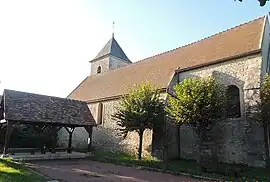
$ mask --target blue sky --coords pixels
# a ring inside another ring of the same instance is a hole
[[[98,52],[110,38],[112,33],[112,22],[115,21],[115,37],[131,61],[135,62],[141,59],[190,43],[245,22],[267,14],[270,9],[270,2],[264,7],[260,7],[257,0],[246,0],[242,3],[232,0],[207,0],[194,2],[188,1],[169,0],[165,1],[157,0],[75,0],[48,0],[44,1],[30,0],[8,0],[10,1],[0,0],[0,80],[0,92],[5,88],[65,97],[90,73],[90,65],[88,61],[95,57]]]

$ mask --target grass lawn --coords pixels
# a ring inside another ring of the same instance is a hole
[[[187,173],[191,175],[199,175],[212,178],[233,181],[270,181],[270,174],[269,169],[261,168],[256,168],[248,167],[243,165],[229,164],[222,164],[224,163],[219,164],[217,170],[214,172],[208,173],[198,172],[197,169],[196,161],[192,160],[174,160],[165,162],[155,159],[145,158],[141,161],[137,160],[135,156],[131,156],[124,154],[120,153],[116,154],[112,153],[107,153],[95,151],[90,158],[92,160],[117,164],[133,165],[138,166],[142,166],[148,168],[153,168],[158,169],[164,172],[168,172],[169,171],[175,173]],[[238,171],[239,176],[235,176],[234,171]]]
[[[0,182],[41,182],[46,180],[41,176],[29,170],[25,167],[19,164],[13,162],[12,160],[8,159],[0,159]]]

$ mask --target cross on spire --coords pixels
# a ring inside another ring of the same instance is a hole
[[[114,37],[114,28],[115,22],[113,20],[112,31],[112,37]]]

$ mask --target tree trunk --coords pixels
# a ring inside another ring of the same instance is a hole
[[[268,131],[269,133],[268,128],[268,124],[266,122],[263,124],[264,136],[265,149],[266,159],[266,167],[269,167],[270,158],[269,157],[269,138]]]
[[[143,132],[145,131],[141,130],[140,130],[138,134],[139,134],[139,142],[138,155],[138,159],[141,160],[142,158],[142,151],[143,137]]]
[[[180,126],[178,123],[177,128],[178,132],[177,130],[177,135],[178,149],[178,158],[180,159],[181,146],[180,145]]]
[[[203,132],[199,132],[198,135],[197,145],[198,149],[197,160],[197,170],[200,171],[204,171],[203,159],[202,158],[203,152],[202,154],[203,150],[203,139],[204,135],[203,137]]]
[[[200,171],[201,171],[201,151],[202,153],[201,146],[201,141],[200,134],[197,142],[197,144],[198,150],[196,162],[197,164],[197,170]]]

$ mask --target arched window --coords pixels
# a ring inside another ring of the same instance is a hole
[[[241,117],[240,101],[240,97],[239,88],[237,86],[233,85],[229,85],[227,88],[228,109],[227,113],[227,117],[230,118],[236,118]]]
[[[98,66],[97,70],[97,74],[101,73],[101,66]]]
[[[97,115],[98,113],[97,118],[97,124],[102,124],[103,118],[103,104],[102,103],[98,103],[98,111]]]

